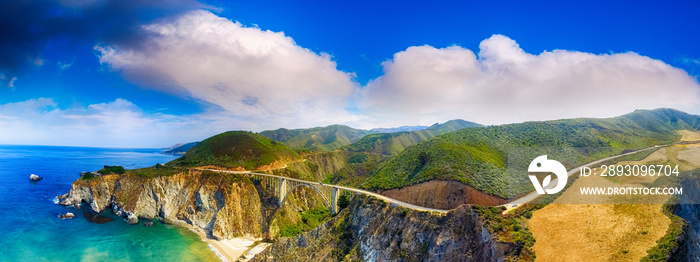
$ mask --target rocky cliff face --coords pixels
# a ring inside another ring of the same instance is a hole
[[[336,216],[317,228],[297,237],[280,239],[266,250],[254,257],[252,261],[353,261],[358,260],[369,261],[499,261],[494,242],[478,216],[469,206],[464,205],[446,214],[414,211],[399,207],[392,207],[382,201],[370,197],[356,196],[349,206]]]
[[[72,184],[70,192],[58,197],[60,204],[69,206],[85,203],[95,212],[110,210],[132,224],[138,223],[139,219],[149,219],[160,218],[172,222],[182,222],[203,230],[210,238],[221,239],[243,236],[258,238],[272,239],[279,235],[280,228],[286,225],[295,224],[302,219],[299,212],[323,205],[321,197],[311,189],[303,187],[294,190],[282,207],[278,206],[278,202],[272,191],[263,187],[258,183],[254,183],[243,175],[225,174],[192,170],[188,173],[181,173],[173,175],[150,178],[144,178],[129,174],[119,175],[106,175],[87,180],[79,179]]]
[[[681,241],[681,246],[674,258],[679,260],[692,261],[696,261],[700,262],[700,234],[700,170],[696,170],[692,175],[684,180],[681,185],[685,193],[680,198],[680,204],[676,206],[674,213],[684,219],[687,223],[684,229],[683,241]]]
[[[190,174],[184,173],[148,179],[129,175],[108,175],[88,180],[79,179],[72,184],[70,192],[58,197],[61,205],[72,205],[87,203],[96,212],[111,208],[114,213],[123,217],[130,223],[137,223],[139,218],[151,219],[159,217],[169,221],[183,221],[205,231],[211,237],[222,239],[240,236],[262,237],[264,220],[260,211],[262,206],[257,190],[251,181],[242,176],[221,176],[207,175],[193,170]]]

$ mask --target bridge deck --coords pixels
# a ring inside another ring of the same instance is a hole
[[[196,169],[199,170],[205,170],[217,172],[237,174],[245,174],[262,176],[281,179],[303,183],[316,186],[317,187],[333,188],[362,194],[372,196],[395,205],[421,211],[426,211],[446,213],[448,210],[437,209],[424,207],[407,203],[375,193],[369,191],[348,187],[336,185],[319,183],[321,182],[310,181],[274,175],[262,173],[258,173],[246,171],[230,171],[226,170],[206,169]]]

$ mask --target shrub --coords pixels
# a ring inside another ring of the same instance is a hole
[[[123,174],[127,171],[121,166],[114,166],[104,165],[104,168],[98,171],[100,173],[105,175],[110,174]]]

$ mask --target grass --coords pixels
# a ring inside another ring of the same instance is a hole
[[[295,150],[308,151],[331,151],[351,144],[373,131],[357,129],[342,125],[330,125],[330,126],[305,129],[295,129],[291,130],[282,128],[275,130],[261,132],[260,135],[264,136],[270,139],[282,142]]]
[[[259,167],[271,164],[276,161],[292,161],[300,159],[300,156],[293,150],[283,144],[254,133],[245,131],[230,131],[209,138],[199,143],[193,147],[182,157],[168,163],[167,165],[186,167],[191,167],[213,165],[224,167],[233,168],[243,167],[247,170],[253,170]]]
[[[138,169],[128,170],[128,173],[132,174],[138,177],[145,178],[152,178],[164,176],[171,176],[175,174],[182,173],[187,171],[186,169],[177,167],[159,164],[152,167],[142,168]]]
[[[424,130],[407,132],[407,131],[391,133],[374,134],[368,135],[359,140],[348,147],[349,150],[357,152],[368,152],[385,155],[395,155],[403,151],[409,147],[420,143],[438,135],[466,128],[475,127],[481,127],[482,125],[462,120],[453,120],[440,124],[436,124]]]

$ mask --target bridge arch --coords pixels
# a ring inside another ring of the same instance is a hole
[[[322,199],[323,204],[332,212],[330,213],[335,213],[336,207],[336,203],[333,203],[324,192],[316,186],[312,184],[308,183],[300,183],[295,185],[288,189],[288,190],[284,196],[280,196],[279,206],[282,207],[290,195],[294,192],[294,190],[300,187],[307,187],[312,189],[320,195]]]

